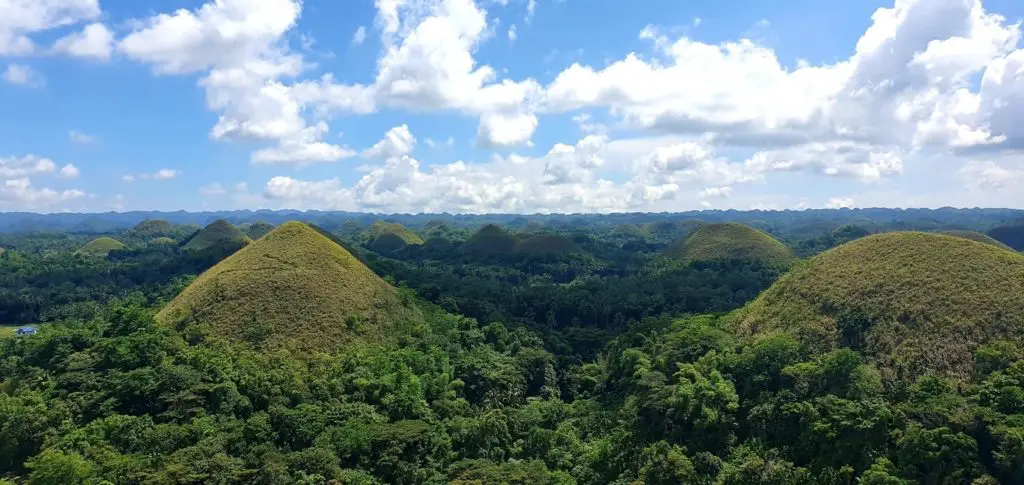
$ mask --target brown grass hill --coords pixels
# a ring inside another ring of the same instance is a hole
[[[562,254],[577,253],[581,251],[578,245],[564,235],[551,233],[536,233],[532,234],[524,234],[519,236],[515,252],[535,255],[554,254]]]
[[[1024,251],[1024,220],[1013,223],[993,228],[985,234],[1017,251]]]
[[[369,240],[367,246],[379,253],[385,254],[397,251],[411,245],[420,245],[424,243],[423,239],[413,232],[401,224],[376,221],[368,230]]]
[[[989,236],[979,232],[963,230],[950,230],[940,232],[940,234],[968,239],[997,247],[1011,251],[1015,250],[1007,245]]]
[[[858,350],[870,358],[887,378],[902,381],[933,372],[968,381],[973,376],[973,353],[979,346],[1002,339],[1024,344],[1024,255],[962,238],[920,232],[898,232],[867,236],[827,251],[792,269],[754,301],[729,316],[740,335],[755,339],[777,333],[791,334],[817,353],[845,346]]]
[[[248,223],[240,225],[239,228],[242,232],[252,240],[256,240],[273,230],[274,226],[266,222],[258,221],[259,222]]]
[[[510,254],[516,251],[518,243],[517,239],[500,227],[493,224],[489,224],[484,226],[463,243],[462,248],[464,252],[479,254]]]
[[[684,238],[666,248],[666,255],[673,259],[687,263],[717,261],[751,261],[773,266],[787,266],[793,263],[794,258],[789,248],[765,232],[737,223],[704,224]]]
[[[238,249],[253,241],[238,228],[222,219],[218,219],[205,227],[199,231],[194,235],[183,245],[182,249],[188,251],[202,251],[217,248],[223,248],[228,249],[233,248]]]
[[[184,330],[195,324],[218,336],[252,343],[268,349],[281,348],[307,352],[339,350],[346,346],[387,342],[423,321],[422,314],[415,304],[375,274],[349,252],[313,227],[299,222],[287,222],[255,242],[230,256],[202,274],[158,314],[158,321]]]
[[[125,245],[118,241],[112,238],[104,236],[94,239],[73,253],[75,254],[86,256],[104,257],[108,256],[111,251],[124,249]]]

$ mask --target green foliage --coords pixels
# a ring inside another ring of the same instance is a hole
[[[674,259],[687,262],[726,261],[732,260],[761,262],[768,265],[787,266],[792,263],[793,257],[789,248],[766,233],[742,224],[726,223],[703,225],[686,237],[678,241],[666,250],[666,255]]]
[[[1024,251],[1024,223],[1019,222],[995,227],[987,232],[988,236],[1008,246],[1017,251]]]
[[[819,352],[844,346],[860,350],[888,377],[909,380],[933,371],[961,379],[971,379],[974,374],[973,353],[984,344],[1000,339],[1019,344],[1024,338],[1024,328],[1018,322],[1024,311],[1024,256],[960,238],[922,233],[889,233],[859,239],[822,254],[794,269],[734,317],[741,333],[757,337],[784,331]]]
[[[488,224],[481,228],[462,244],[462,250],[469,253],[486,255],[493,254],[509,254],[515,251],[518,243],[515,237],[496,225]]]
[[[403,302],[398,292],[371,271],[347,251],[306,224],[291,222],[282,225],[256,242],[232,255],[201,275],[159,313],[159,320],[182,328],[201,324],[217,335],[259,343],[265,346],[312,350],[338,349],[343,345],[356,342],[369,343],[388,340],[415,327],[423,319],[418,309]],[[350,316],[369,323],[354,331],[345,322]]]
[[[259,221],[257,222],[244,224],[238,227],[243,231],[243,233],[254,241],[262,237],[274,229],[273,225],[266,222]]]
[[[560,234],[538,233],[520,237],[515,248],[515,252],[535,255],[554,254],[565,254],[579,252],[580,248],[570,239]]]
[[[75,254],[92,257],[107,257],[112,251],[124,249],[125,245],[118,241],[109,237],[104,236],[95,239],[90,242],[76,251]]]
[[[183,250],[190,251],[205,251],[214,248],[233,248],[236,250],[252,242],[253,241],[238,228],[223,219],[218,219],[205,227],[190,238],[182,247]]]

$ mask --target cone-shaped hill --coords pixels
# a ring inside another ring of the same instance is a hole
[[[160,322],[181,328],[193,324],[208,326],[212,333],[233,339],[257,342],[266,347],[283,347],[301,351],[336,350],[344,345],[385,341],[405,328],[423,321],[422,313],[411,303],[404,303],[398,292],[342,247],[312,227],[300,222],[287,222],[257,241],[230,256],[201,275],[157,315]]]
[[[462,249],[467,252],[481,254],[511,254],[517,249],[517,239],[500,227],[493,224],[489,224],[484,226],[463,243]]]
[[[125,245],[115,239],[106,236],[94,239],[76,251],[75,254],[90,256],[104,257],[108,256],[111,251],[125,248]]]
[[[390,253],[404,248],[410,245],[419,245],[424,243],[423,239],[401,224],[376,221],[369,229],[369,237],[370,235],[369,247],[375,251],[381,253]]]
[[[962,230],[942,231],[940,234],[972,240],[1004,249],[1014,251],[1014,249],[985,234],[979,232]]]
[[[886,377],[904,379],[934,372],[961,379],[970,379],[973,371],[972,354],[979,346],[998,339],[1024,343],[1024,256],[995,247],[961,238],[917,232],[896,232],[865,237],[822,253],[783,276],[761,296],[731,316],[740,333],[755,338],[779,332],[790,333],[816,351],[827,351],[842,346],[858,349],[873,360]]]
[[[785,266],[791,264],[794,258],[788,247],[765,232],[737,223],[703,224],[685,238],[673,244],[666,249],[666,256],[686,262],[721,261],[757,261],[768,265]]]
[[[174,228],[168,221],[157,219],[148,219],[141,222],[129,231],[130,236],[142,239],[151,239],[159,237],[168,237],[174,235]]]
[[[253,240],[257,240],[273,230],[274,226],[266,222],[259,221],[257,222],[242,225],[240,228],[246,236]]]
[[[238,248],[251,242],[251,239],[247,236],[238,228],[223,219],[219,219],[205,227],[199,231],[188,240],[182,248],[183,250],[200,251],[218,247],[225,248]]]
[[[516,252],[538,255],[547,254],[564,254],[580,252],[579,246],[574,242],[565,236],[560,234],[546,233],[537,233],[533,234],[527,234],[520,236],[516,248]]]

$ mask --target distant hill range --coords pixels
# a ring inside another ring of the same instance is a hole
[[[460,215],[448,214],[377,214],[336,211],[256,210],[187,212],[136,211],[128,212],[39,214],[26,212],[0,213],[0,232],[60,231],[99,235],[130,229],[146,220],[159,220],[178,225],[189,224],[203,227],[221,218],[236,226],[260,222],[275,226],[294,220],[305,222],[328,228],[340,227],[348,221],[366,228],[382,218],[420,233],[431,222],[434,228],[442,224],[455,228],[477,228],[490,224],[513,228],[535,225],[551,228],[574,226],[605,228],[609,231],[626,224],[638,226],[641,234],[668,228],[667,222],[674,224],[693,219],[709,222],[739,222],[784,238],[788,229],[797,236],[796,227],[811,228],[807,235],[824,234],[844,224],[854,224],[870,228],[872,232],[903,230],[937,231],[952,230],[966,230],[982,232],[1014,247],[992,230],[1024,219],[1024,210],[1008,209],[903,209],[870,208],[866,209],[819,209],[799,211],[692,211],[672,213],[560,214],[521,215],[517,214]],[[681,235],[672,233],[673,240]]]

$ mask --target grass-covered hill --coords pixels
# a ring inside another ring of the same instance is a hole
[[[348,344],[386,341],[400,330],[422,322],[422,314],[414,305],[342,247],[320,232],[304,223],[288,222],[203,273],[157,315],[159,321],[182,328],[197,324],[220,336],[252,342],[269,348],[284,347],[302,351],[337,350]]]
[[[141,239],[150,239],[158,237],[170,237],[175,233],[174,228],[169,221],[158,219],[146,219],[135,226],[128,232],[132,236]]]
[[[150,240],[148,244],[152,246],[172,246],[178,244],[175,240],[169,237],[163,236],[161,237],[157,237]]]
[[[525,234],[519,236],[515,252],[538,255],[545,254],[565,254],[579,252],[580,248],[577,244],[564,235],[549,233],[536,233],[532,234]]]
[[[1000,242],[1012,248],[1017,251],[1024,251],[1024,221],[1020,221],[1012,224],[1008,224],[996,227],[988,231],[987,235]]]
[[[182,249],[190,251],[202,251],[219,247],[241,247],[253,241],[247,236],[237,227],[222,219],[218,219],[205,227],[199,231],[194,235],[183,245]]]
[[[489,224],[484,226],[463,243],[462,248],[465,252],[480,254],[510,254],[516,251],[518,243],[516,237],[495,224]]]
[[[273,230],[274,226],[266,222],[259,221],[257,222],[243,224],[239,227],[243,232],[247,236],[252,240],[256,240]]]
[[[106,257],[111,251],[125,248],[125,245],[113,238],[104,236],[94,239],[76,251],[74,253],[86,256],[91,256]]]
[[[887,377],[901,379],[936,372],[967,380],[972,376],[972,354],[980,345],[1001,339],[1024,343],[1024,256],[995,247],[962,238],[926,233],[898,232],[868,236],[830,250],[795,268],[732,318],[742,335],[758,337],[778,332],[790,333],[816,350],[824,351],[842,346],[859,350],[875,362]]]
[[[666,255],[674,259],[686,262],[725,261],[753,261],[771,265],[785,266],[792,263],[793,257],[788,247],[765,232],[737,223],[704,224],[685,238],[671,245],[666,251]]]
[[[401,224],[378,221],[369,227],[369,239],[368,246],[377,252],[384,253],[390,253],[404,248],[410,245],[419,245],[424,243],[423,239],[413,232]]]
[[[940,234],[967,239],[991,245],[1008,250],[1013,251],[1013,248],[985,234],[976,231],[958,230],[942,231]]]

